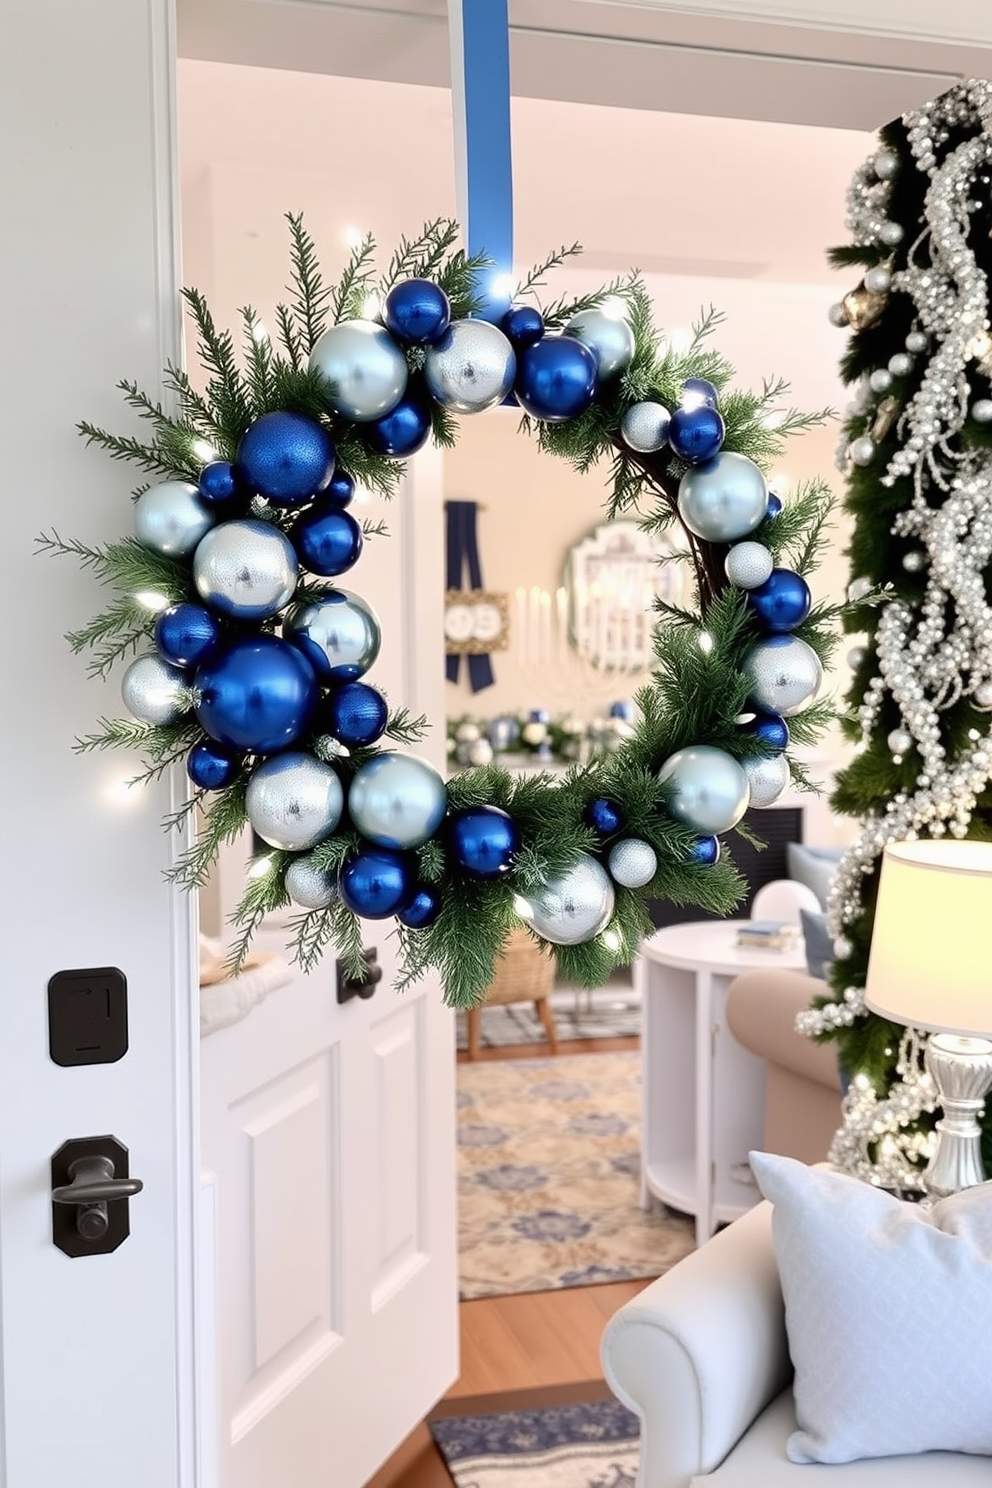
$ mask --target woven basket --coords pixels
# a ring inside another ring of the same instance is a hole
[[[536,1002],[548,997],[553,989],[555,966],[552,956],[534,941],[525,929],[515,929],[510,932],[496,963],[494,976],[487,989],[484,1000],[486,1005],[497,1005],[518,1002]]]

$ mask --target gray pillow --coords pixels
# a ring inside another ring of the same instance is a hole
[[[807,969],[810,976],[825,979],[833,954],[832,942],[827,926],[826,914],[800,909],[800,917],[805,946]]]
[[[828,888],[837,865],[843,855],[844,849],[831,847],[810,847],[795,843],[787,843],[786,848],[788,875],[796,881],[806,884],[817,896],[822,907],[826,909]]]

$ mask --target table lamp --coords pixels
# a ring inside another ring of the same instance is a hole
[[[937,1144],[922,1180],[928,1194],[935,1199],[985,1181],[978,1122],[992,1078],[992,1027],[992,842],[928,840],[892,844],[884,849],[865,991],[866,1006],[881,1017],[929,1032],[925,1060],[936,1085],[943,1116],[937,1123]]]

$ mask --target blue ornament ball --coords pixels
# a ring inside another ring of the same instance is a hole
[[[395,849],[410,849],[420,846],[435,834],[444,817],[447,800],[444,780],[429,762],[417,756],[394,751],[383,751],[360,767],[353,778],[348,794],[348,811],[354,825],[363,836],[377,845]]]
[[[409,388],[390,412],[366,425],[365,432],[367,443],[375,452],[393,458],[405,458],[415,453],[425,445],[431,433],[431,420],[429,400],[418,388]]]
[[[745,732],[752,734],[776,751],[784,751],[788,747],[790,740],[790,732],[786,720],[778,714],[759,710],[745,726]]]
[[[383,312],[383,320],[389,331],[402,343],[412,345],[426,345],[440,339],[450,323],[450,303],[444,291],[432,281],[420,278],[412,278],[395,284],[386,297]]]
[[[352,681],[332,690],[322,702],[319,715],[319,725],[341,743],[349,747],[370,745],[383,735],[388,718],[388,708],[384,697],[374,688],[360,681]]]
[[[348,571],[359,560],[364,542],[362,528],[349,512],[322,499],[309,507],[296,518],[290,530],[289,536],[302,565],[310,572],[325,577],[336,577]]]
[[[337,466],[333,475],[323,494],[323,500],[334,503],[341,508],[347,507],[352,502],[355,492],[355,482],[352,476]]]
[[[190,602],[182,602],[167,609],[160,614],[155,624],[155,644],[160,655],[171,664],[187,667],[198,666],[207,658],[220,640],[221,627],[217,617],[204,607]]]
[[[718,390],[712,382],[703,378],[692,377],[685,380],[682,386],[679,400],[682,408],[687,409],[703,406],[716,408],[718,404]]]
[[[529,305],[513,306],[501,320],[501,328],[518,354],[523,350],[541,339],[546,331],[543,317],[537,309]]]
[[[352,681],[363,675],[374,663],[380,650],[381,632],[379,620],[371,606],[358,595],[343,589],[330,589],[318,600],[294,605],[283,624],[283,636],[307,657],[321,683]]]
[[[776,493],[769,493],[766,512],[766,519],[770,520],[775,518],[781,513],[783,506],[781,499]]]
[[[688,861],[705,866],[713,866],[719,861],[721,853],[721,841],[716,835],[700,836],[692,845],[688,851],[687,856]]]
[[[233,501],[241,494],[236,475],[235,468],[230,461],[218,460],[207,465],[199,472],[198,487],[201,499],[211,505],[225,505]]]
[[[381,919],[395,914],[410,902],[415,883],[415,860],[405,854],[381,847],[364,848],[347,861],[340,875],[338,887],[341,900],[354,913],[362,918]]]
[[[488,806],[477,806],[460,811],[451,817],[449,825],[449,839],[456,861],[463,871],[471,877],[490,878],[504,874],[512,865],[513,857],[520,847],[519,830],[508,813],[499,808]]]
[[[674,453],[691,465],[695,465],[713,458],[721,448],[725,433],[724,420],[715,408],[703,404],[692,408],[680,407],[672,414],[668,427],[668,442]]]
[[[441,907],[440,897],[432,887],[420,886],[410,901],[396,913],[401,924],[412,929],[426,929],[438,918]]]
[[[592,404],[598,385],[598,372],[595,354],[577,339],[563,335],[547,336],[527,347],[520,353],[514,390],[520,406],[532,417],[549,422],[562,422],[578,416]]]
[[[194,785],[203,790],[221,790],[232,784],[238,774],[243,757],[241,752],[212,740],[203,740],[193,746],[187,757],[186,764],[187,775]]]
[[[621,830],[624,824],[624,818],[618,803],[608,798],[598,798],[589,803],[586,813],[586,820],[601,837],[607,837]]]
[[[809,587],[801,575],[785,568],[775,568],[767,580],[761,585],[747,592],[748,601],[757,616],[763,631],[774,634],[786,634],[795,629],[809,615],[812,599]]]
[[[236,642],[200,667],[195,674],[194,687],[200,698],[194,707],[200,725],[212,739],[238,749],[266,754],[286,748],[305,731],[319,696],[312,666],[301,652],[281,639],[265,634]]]
[[[321,425],[303,415],[286,411],[275,411],[263,415],[251,425],[241,440],[237,452],[237,466],[247,485],[276,505],[293,506],[305,503],[327,486],[334,472],[335,452],[330,437]]]

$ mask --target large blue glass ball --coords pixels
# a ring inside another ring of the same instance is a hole
[[[394,285],[386,297],[383,312],[383,320],[389,331],[403,344],[424,345],[437,341],[450,324],[450,305],[447,295],[439,286],[428,280],[420,278],[412,278]]]
[[[335,460],[334,447],[328,434],[317,422],[301,414],[285,411],[273,411],[262,416],[251,425],[240,441],[237,453],[237,467],[246,485],[276,505],[289,506],[303,504],[325,488],[333,475]]]
[[[397,849],[410,849],[421,845],[435,834],[443,819],[446,807],[446,791],[443,779],[430,763],[417,756],[386,750],[372,758],[356,772],[348,792],[348,810],[352,821],[362,835],[377,845]]]
[[[324,501],[333,502],[340,507],[347,507],[352,502],[355,492],[355,482],[352,476],[338,466],[323,494]]]
[[[762,629],[773,634],[785,634],[791,632],[808,616],[812,601],[810,589],[803,577],[789,569],[775,568],[764,583],[748,592],[748,602],[755,611]]]
[[[530,911],[526,918],[538,935],[553,944],[574,945],[589,941],[605,929],[613,915],[615,907],[615,891],[613,883],[600,862],[590,854],[581,853],[571,866],[545,883],[539,890],[524,896]]]
[[[705,404],[690,408],[681,407],[675,410],[668,426],[668,441],[673,451],[689,464],[697,464],[712,459],[720,450],[725,434],[724,420],[716,409]]]
[[[206,790],[221,790],[232,784],[239,772],[243,757],[241,752],[212,740],[204,740],[194,745],[187,756],[186,769],[189,778],[196,787]]]
[[[710,745],[693,745],[678,751],[665,761],[658,773],[659,783],[670,785],[671,791],[666,800],[667,809],[672,816],[704,834],[713,834],[729,830],[741,820],[749,805],[749,789],[746,775],[740,764],[724,751]]]
[[[362,528],[350,513],[338,505],[321,500],[309,507],[296,518],[290,530],[290,539],[304,568],[311,572],[324,577],[336,577],[348,571],[359,560],[364,542]]]
[[[340,322],[324,331],[315,343],[310,356],[310,367],[325,380],[327,404],[342,416],[357,422],[368,422],[380,418],[396,406],[406,389],[408,370],[405,354],[382,325],[372,321],[356,319]]]
[[[746,732],[754,735],[776,751],[784,751],[788,747],[790,740],[790,732],[786,720],[777,714],[768,712],[760,711],[750,720],[744,726]]]
[[[158,652],[166,661],[174,665],[189,667],[199,666],[209,655],[220,641],[221,627],[217,617],[203,606],[189,602],[182,602],[167,609],[160,614],[155,624],[155,641]]]
[[[329,591],[320,600],[294,606],[283,624],[284,638],[305,655],[321,683],[350,681],[361,677],[374,663],[380,650],[381,630],[377,614],[367,602],[352,592],[342,589]]]
[[[405,458],[415,453],[425,445],[430,435],[432,426],[429,403],[425,394],[417,387],[409,389],[391,411],[379,419],[371,422],[365,428],[366,441],[375,452],[393,458]]]
[[[304,751],[286,751],[264,761],[253,772],[246,790],[245,809],[248,820],[255,834],[270,845],[285,851],[303,851],[316,845],[332,832],[340,820],[344,801],[342,786],[334,768]]]
[[[284,749],[294,742],[307,727],[317,701],[318,691],[311,664],[296,648],[275,637],[264,635],[238,641],[199,668],[193,682],[199,698],[194,711],[205,732],[217,741],[242,750],[265,754]]]
[[[241,493],[233,464],[225,460],[218,460],[207,465],[200,472],[198,479],[198,487],[202,500],[211,505],[224,506],[234,501]]]
[[[688,861],[703,866],[713,866],[719,861],[721,853],[721,843],[719,838],[714,835],[700,836],[690,847],[687,854]]]
[[[807,643],[794,635],[774,635],[755,644],[744,658],[743,670],[749,685],[749,702],[764,711],[788,718],[801,711],[815,696],[822,682],[822,666],[817,655]]]
[[[222,522],[206,534],[196,549],[193,558],[193,580],[198,593],[206,603],[223,614],[241,620],[261,620],[276,614],[292,598],[298,579],[298,559],[290,541],[280,529],[271,523],[256,518]]]
[[[500,323],[501,328],[518,354],[524,349],[542,338],[545,333],[545,325],[543,317],[536,308],[528,305],[514,306],[507,312]]]
[[[464,872],[473,877],[488,878],[504,874],[512,865],[512,860],[520,845],[519,829],[507,812],[493,806],[478,806],[465,809],[453,815],[449,823],[449,840],[457,863]]]
[[[635,341],[632,329],[625,317],[602,307],[584,310],[571,318],[565,326],[564,334],[579,341],[594,353],[600,382],[617,376],[629,366],[635,352]]]
[[[607,837],[622,829],[624,822],[623,814],[618,803],[608,798],[598,798],[590,802],[586,811],[586,820],[600,836]]]
[[[587,409],[594,399],[598,384],[597,358],[588,347],[569,336],[546,336],[522,351],[519,358],[514,389],[518,402],[525,412],[537,419],[549,422],[560,422],[576,417]]]
[[[440,897],[434,888],[421,885],[412,898],[396,915],[401,924],[412,929],[426,929],[438,918],[441,907]]]
[[[346,863],[340,875],[338,888],[341,899],[352,912],[361,917],[372,919],[386,918],[397,913],[410,901],[415,885],[415,859],[387,848],[376,847],[361,850]]]
[[[689,408],[703,406],[716,407],[718,403],[718,391],[715,385],[707,379],[692,377],[685,380],[682,386],[679,399],[680,405],[684,408]]]
[[[201,497],[198,487],[187,481],[171,480],[150,486],[135,501],[133,509],[134,533],[139,543],[147,549],[173,559],[187,558],[217,521],[218,513]]]
[[[385,698],[374,688],[360,681],[352,681],[335,688],[323,700],[319,712],[319,726],[347,747],[368,746],[382,736],[388,720],[388,708]]]
[[[697,536],[706,541],[724,543],[733,542],[753,531],[763,520],[767,508],[768,492],[764,477],[758,466],[748,458],[731,452],[721,452],[713,458],[687,470],[679,483],[678,510],[684,524]]]

